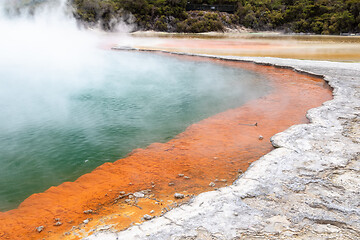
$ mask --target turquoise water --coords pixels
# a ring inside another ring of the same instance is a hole
[[[269,90],[264,77],[242,69],[226,67],[215,63],[180,60],[174,57],[144,53],[98,51],[96,61],[85,61],[80,64],[75,61],[66,66],[55,63],[27,64],[10,61],[0,67],[0,210],[4,211],[17,207],[19,203],[32,194],[46,190],[51,186],[58,185],[65,181],[72,181],[106,162],[114,161],[125,156],[135,148],[143,148],[153,142],[165,142],[185,130],[187,126],[217,113],[239,106],[247,101],[264,95]]]

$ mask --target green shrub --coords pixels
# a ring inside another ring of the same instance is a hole
[[[70,0],[75,7],[74,15],[78,20],[91,24],[101,23],[101,27],[110,31],[112,27],[111,23],[113,18],[120,18],[124,14],[131,13],[135,18],[139,29],[152,29],[162,31],[198,32],[209,31],[222,31],[225,27],[231,27],[235,24],[241,25],[258,30],[276,30],[289,29],[295,32],[308,32],[322,34],[338,34],[344,32],[360,32],[360,0],[354,0],[238,0],[189,0],[191,3],[202,4],[236,4],[237,8],[235,14],[229,14],[214,12],[194,11],[186,12],[186,5],[188,0]]]

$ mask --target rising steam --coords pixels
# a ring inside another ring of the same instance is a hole
[[[88,79],[80,77],[88,68],[95,67],[100,64],[96,47],[99,39],[93,34],[79,30],[75,21],[67,14],[65,1],[49,1],[51,4],[46,4],[41,1],[12,1],[1,2],[0,29],[1,33],[0,44],[0,71],[3,77],[0,78],[0,107],[1,111],[0,120],[0,127],[9,131],[18,124],[29,123],[35,118],[39,118],[45,114],[49,116],[53,115],[55,118],[65,114],[68,95],[97,78]]]
[[[65,1],[0,1],[0,140],[0,211],[12,208],[34,192],[41,192],[54,185],[73,180],[103,163],[121,158],[133,149],[146,146],[155,141],[166,141],[182,131],[192,123],[229,108],[238,106],[246,100],[263,94],[265,85],[260,81],[251,81],[259,78],[240,69],[225,68],[211,63],[188,62],[169,57],[147,54],[103,51],[98,44],[103,41],[102,35],[79,29]]]

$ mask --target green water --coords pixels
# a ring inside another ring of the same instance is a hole
[[[215,63],[178,60],[177,58],[144,53],[120,52],[104,52],[98,54],[96,61],[84,61],[84,63],[72,63],[67,66],[52,64],[46,67],[31,64],[26,66],[0,65],[0,210],[4,211],[17,207],[19,203],[32,194],[43,191],[54,185],[58,185],[65,181],[72,181],[106,162],[114,161],[125,156],[135,148],[143,148],[153,142],[165,142],[182,132],[189,125],[222,111],[239,106],[247,101],[264,95],[268,90],[264,77],[241,69],[225,67]]]

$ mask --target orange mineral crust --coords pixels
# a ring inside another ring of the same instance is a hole
[[[188,127],[185,131],[166,143],[153,143],[145,149],[136,149],[127,157],[112,163],[107,163],[82,176],[74,182],[69,182],[53,187],[42,193],[34,194],[27,199],[16,209],[0,213],[0,239],[78,239],[91,234],[93,230],[110,226],[119,231],[142,221],[145,214],[147,218],[160,215],[197,194],[230,184],[244,171],[248,168],[249,164],[273,149],[270,140],[271,136],[286,129],[292,125],[308,122],[305,116],[307,110],[318,106],[332,98],[331,90],[322,79],[297,73],[291,70],[246,63],[195,58],[199,61],[212,61],[229,66],[242,68],[266,75],[272,88],[271,92],[264,97],[249,102],[242,106],[218,114]],[[175,193],[183,194],[184,198],[174,198]]]

